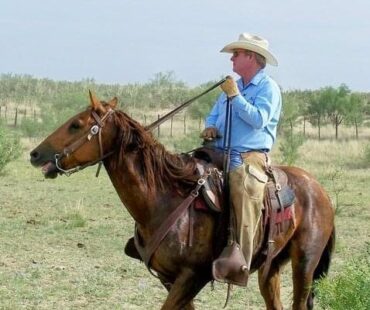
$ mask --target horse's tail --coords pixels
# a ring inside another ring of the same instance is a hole
[[[334,250],[335,244],[335,229],[333,226],[333,229],[325,248],[320,259],[319,263],[314,272],[313,279],[313,280],[317,280],[327,275],[330,265],[332,255]]]

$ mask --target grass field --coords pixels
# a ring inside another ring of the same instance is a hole
[[[99,178],[95,178],[95,168],[90,168],[69,177],[59,177],[54,180],[45,180],[40,171],[30,166],[27,153],[39,142],[27,140],[24,144],[24,154],[20,159],[9,164],[0,176],[0,309],[159,309],[167,293],[156,278],[150,275],[143,264],[126,256],[123,251],[124,244],[133,233],[133,221],[121,203],[104,170]],[[334,200],[338,200],[336,221],[337,231],[336,249],[329,277],[340,271],[347,258],[352,257],[364,249],[365,243],[370,240],[370,164],[364,163],[362,157],[365,140],[356,141],[352,140],[337,142],[328,139],[321,141],[307,140],[300,150],[300,158],[297,165],[309,171],[316,176],[329,192]],[[251,278],[248,288],[234,288],[228,309],[264,309],[264,304],[258,290],[255,273]],[[197,309],[222,309],[226,295],[226,286],[216,282],[214,290],[208,284],[197,297],[195,302]],[[287,265],[283,274],[282,295],[285,308],[289,308],[291,297],[290,266]],[[273,154],[276,163],[281,159],[277,146]]]

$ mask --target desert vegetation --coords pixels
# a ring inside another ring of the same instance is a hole
[[[46,181],[40,171],[31,167],[28,161],[28,153],[49,133],[68,118],[88,106],[88,89],[93,90],[103,101],[118,96],[121,109],[144,124],[148,124],[217,81],[211,81],[195,87],[190,87],[174,78],[173,73],[160,73],[147,83],[128,85],[101,85],[90,79],[77,82],[53,81],[29,76],[1,75],[0,81],[0,309],[158,309],[167,293],[159,281],[150,275],[143,264],[128,257],[123,252],[124,243],[133,233],[133,221],[119,200],[104,170],[98,179],[94,177],[95,171],[93,167],[68,177],[62,177]],[[344,83],[338,87],[327,87],[317,90],[283,91],[284,103],[277,144],[272,153],[273,162],[300,166],[315,175],[328,191],[336,209],[337,243],[328,278],[318,283],[316,304],[318,309],[369,309],[370,267],[369,257],[370,217],[370,94],[351,91]],[[155,132],[160,142],[173,152],[187,152],[200,145],[199,132],[204,126],[203,119],[219,92],[215,90],[191,105],[188,109],[165,123]],[[234,287],[228,309],[263,309],[262,298],[259,293],[255,274],[247,289]],[[194,301],[199,309],[220,309],[225,301],[227,287],[215,282],[214,289],[209,284]],[[288,265],[283,275],[282,294],[285,308],[289,308],[292,289]]]

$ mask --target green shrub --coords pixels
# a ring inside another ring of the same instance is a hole
[[[19,137],[14,134],[10,133],[6,128],[0,124],[0,173],[8,163],[13,160],[20,156],[21,152],[21,146]]]
[[[350,258],[338,274],[332,278],[326,278],[317,282],[315,286],[318,304],[324,309],[339,310],[345,310],[349,309],[354,310],[365,310],[370,309],[370,300],[369,296],[370,288],[370,244],[368,246],[367,252],[359,257]]]
[[[289,132],[283,140],[279,147],[282,157],[282,161],[283,163],[288,165],[292,165],[298,160],[299,156],[299,147],[303,144],[305,140],[303,136],[304,135],[298,135]]]
[[[347,190],[348,186],[347,185],[347,181],[345,177],[345,172],[343,166],[344,165],[337,165],[332,168],[330,168],[326,174],[326,179],[330,182],[328,185],[328,189],[333,199],[335,214],[339,216],[342,212],[345,206],[342,203],[341,199],[343,195]]]

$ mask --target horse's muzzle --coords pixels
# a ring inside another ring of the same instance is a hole
[[[37,148],[30,152],[30,160],[31,164],[35,167],[41,167],[41,170],[45,178],[56,178],[58,174],[59,171],[55,164],[55,160],[53,155],[52,157],[52,152],[44,150],[43,151],[38,148]]]

